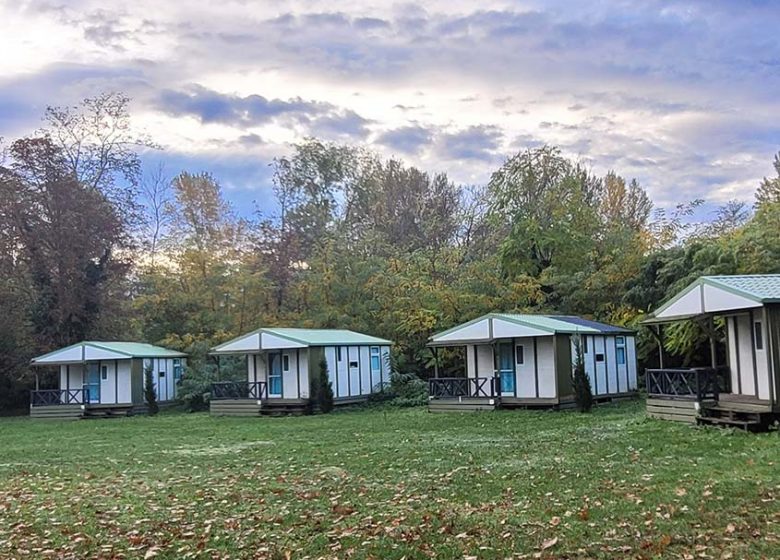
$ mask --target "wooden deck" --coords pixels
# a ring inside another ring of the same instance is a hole
[[[736,427],[750,431],[764,431],[770,428],[774,421],[780,419],[780,415],[772,409],[771,402],[744,395],[736,395],[728,393],[721,393],[718,400],[710,399],[699,401],[694,398],[652,396],[647,398],[647,413],[649,417],[691,424],[708,425],[715,425],[729,427]]]

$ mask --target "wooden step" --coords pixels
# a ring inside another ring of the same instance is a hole
[[[744,420],[715,417],[698,417],[698,423],[702,424],[720,425],[737,427],[749,431],[755,431],[762,428],[762,422],[754,420]]]

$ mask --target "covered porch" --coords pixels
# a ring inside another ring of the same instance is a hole
[[[695,424],[706,424],[730,426],[756,431],[767,429],[778,417],[776,366],[778,329],[777,310],[755,290],[767,289],[766,277],[703,277],[678,294],[644,321],[657,341],[660,367],[646,370],[647,412],[652,417]],[[710,340],[708,362],[698,367],[672,368],[666,366],[671,357],[664,354],[665,326],[684,321],[694,321]],[[716,320],[725,326],[725,335],[716,326]]]

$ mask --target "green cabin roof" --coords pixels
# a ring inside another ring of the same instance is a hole
[[[764,275],[747,275],[715,276],[705,276],[701,278],[702,281],[728,289],[746,297],[757,301],[763,303],[780,301],[780,274],[768,274]]]
[[[264,328],[262,331],[313,346],[333,345],[366,344],[393,344],[388,340],[344,329],[317,329],[295,328]]]
[[[34,363],[45,358],[52,357],[57,354],[76,347],[83,346],[87,346],[120,354],[132,358],[167,358],[188,357],[185,353],[146,343],[115,341],[84,341],[62,348],[53,351],[43,355],[33,358],[32,362]]]
[[[245,350],[223,350],[227,347],[256,335],[266,334],[278,337],[303,346],[374,345],[391,345],[392,341],[344,329],[319,329],[275,327],[260,328],[227,341],[213,348],[212,353],[240,353]]]

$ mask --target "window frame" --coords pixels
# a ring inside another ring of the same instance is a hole
[[[515,344],[515,365],[525,365],[525,344]]]
[[[754,320],[753,323],[754,349],[758,351],[764,351],[763,329],[762,320]]]

